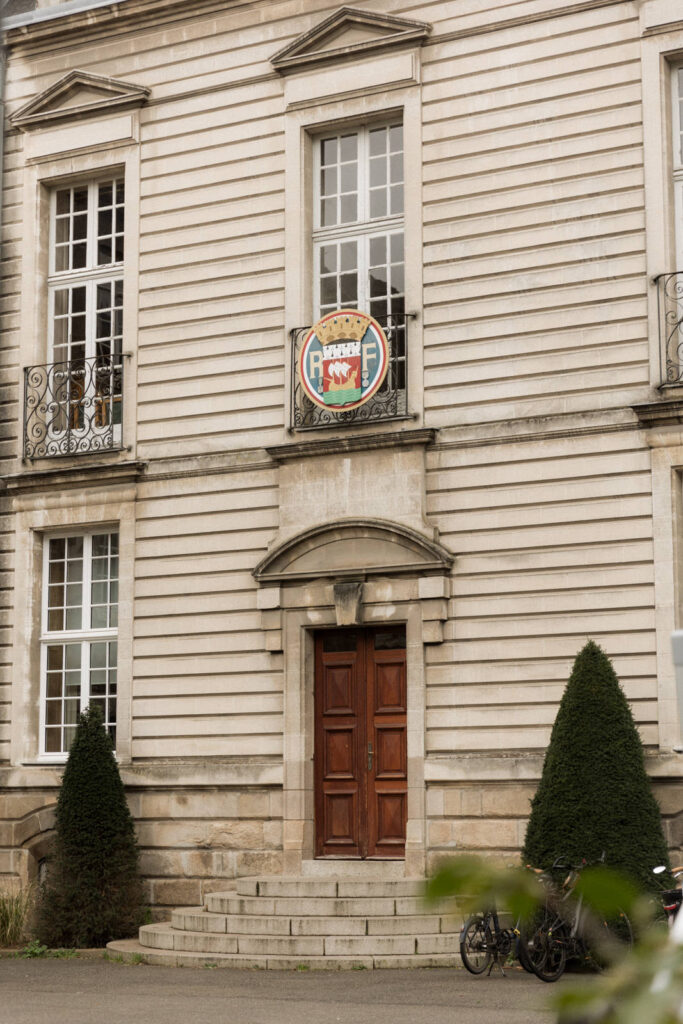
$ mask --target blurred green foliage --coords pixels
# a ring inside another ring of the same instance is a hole
[[[558,1024],[683,1024],[683,946],[677,943],[677,925],[673,930],[655,920],[661,901],[637,888],[630,879],[609,868],[599,866],[583,870],[574,892],[582,897],[588,912],[584,920],[587,928],[625,909],[635,927],[636,941],[631,951],[602,974],[566,980],[553,993],[552,1002],[558,1013]],[[427,884],[427,900],[438,903],[455,896],[458,908],[466,916],[473,910],[494,905],[516,917],[528,915],[547,898],[547,891],[534,873],[522,868],[503,868],[481,858],[461,856],[444,863]],[[683,943],[683,924],[681,920],[680,939]]]

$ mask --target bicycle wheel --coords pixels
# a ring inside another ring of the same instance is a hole
[[[470,917],[465,923],[460,934],[460,952],[463,964],[470,973],[478,975],[484,972],[492,960],[491,939],[491,934],[488,915],[477,914]]]
[[[545,955],[545,943],[543,937],[556,919],[556,915],[541,907],[528,919],[520,922],[517,936],[516,953],[522,967],[529,973],[535,973],[534,963],[541,963]]]
[[[559,979],[564,972],[566,964],[569,935],[568,929],[564,923],[560,922],[538,931],[536,956],[531,960],[533,970],[539,979],[545,982],[554,982]]]

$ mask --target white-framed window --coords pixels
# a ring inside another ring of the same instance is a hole
[[[315,319],[339,308],[360,308],[382,322],[389,316],[404,316],[404,223],[403,126],[400,122],[365,126],[324,134],[315,140],[314,159],[314,243]]]
[[[94,181],[54,188],[50,196],[50,231],[48,285],[48,362],[54,365],[55,380],[53,385],[54,411],[48,428],[53,436],[66,432],[94,434],[121,430],[121,363],[123,347],[123,284],[125,198],[123,177],[110,176]]]
[[[40,736],[40,754],[51,759],[65,758],[72,742],[79,715],[89,704],[99,706],[112,739],[116,737],[117,652],[118,626],[118,532],[99,528],[96,532],[48,536],[45,540],[42,590]]]

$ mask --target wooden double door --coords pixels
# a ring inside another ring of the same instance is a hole
[[[391,627],[338,629],[321,632],[315,636],[315,769],[316,857],[384,858],[404,856],[407,809],[407,727],[405,627]]]

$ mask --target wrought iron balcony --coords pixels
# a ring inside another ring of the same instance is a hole
[[[662,385],[673,385],[683,383],[683,270],[664,274],[654,278],[658,288],[658,313],[660,344],[661,378]]]
[[[103,355],[88,359],[81,359],[25,368],[24,427],[24,458],[29,459],[75,455],[115,450],[122,447],[123,389],[123,357],[119,355]]]
[[[411,314],[391,315],[378,321],[386,336],[389,348],[389,357],[386,375],[378,390],[366,402],[348,410],[336,410],[317,405],[306,394],[301,378],[301,358],[304,345],[311,328],[307,327],[297,328],[291,331],[291,369],[292,373],[291,428],[298,431],[327,428],[332,428],[340,424],[374,422],[393,419],[408,418],[407,392],[408,372],[408,324]]]

